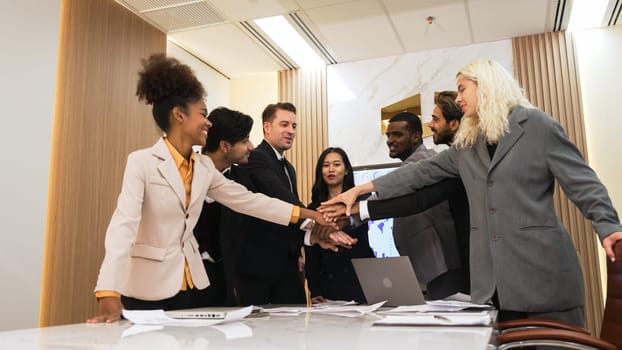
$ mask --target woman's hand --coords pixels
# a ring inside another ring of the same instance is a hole
[[[341,203],[336,204],[322,205],[317,209],[323,216],[325,220],[330,221],[334,221],[346,215],[346,208],[345,204]],[[359,213],[359,202],[355,202],[351,208],[351,214],[355,214]]]
[[[352,207],[356,200],[360,195],[372,192],[376,189],[372,181],[364,184],[356,186],[325,202],[321,203],[322,206],[332,205],[342,203],[345,205],[345,214],[350,217]]]
[[[611,261],[611,262],[615,262],[616,259],[614,249],[615,243],[621,240],[622,240],[622,232],[614,232],[606,237],[602,242],[602,244],[607,256]]]
[[[121,318],[121,314],[123,307],[119,297],[104,297],[99,299],[99,315],[89,319],[87,319],[86,323],[103,323],[101,322],[109,323],[117,321]]]

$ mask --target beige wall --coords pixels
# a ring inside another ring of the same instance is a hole
[[[259,144],[263,138],[261,114],[266,105],[277,102],[278,98],[278,72],[270,72],[272,73],[259,74],[241,78],[231,79],[231,104],[229,107],[250,115],[254,120],[253,127],[250,138],[255,146]]]
[[[59,19],[61,0],[21,0],[0,2],[0,46],[2,50],[0,57],[0,101],[2,106],[3,134],[0,138],[0,154],[4,164],[0,184],[0,221],[2,225],[0,232],[0,278],[2,282],[0,330],[36,327],[38,322],[43,246],[47,200],[49,167],[58,47]]]
[[[167,55],[176,58],[186,65],[190,66],[204,86],[207,92],[206,103],[209,111],[220,106],[230,106],[231,97],[230,89],[231,81],[226,77],[213,69],[171,41],[167,41]]]
[[[581,86],[583,107],[587,140],[587,146],[589,162],[607,188],[614,204],[620,214],[622,207],[622,182],[619,177],[622,172],[622,163],[619,159],[622,155],[622,140],[619,135],[622,128],[622,113],[620,107],[619,91],[622,84],[622,44],[622,25],[610,28],[586,30],[574,32]],[[606,272],[604,254],[601,247],[601,273],[603,277],[603,289],[606,285]]]
[[[151,146],[161,134],[154,123],[150,108],[135,97],[137,74],[141,67],[140,60],[154,53],[164,53],[166,49],[166,36],[114,1],[106,0],[63,0],[60,21],[60,32],[57,81],[52,132],[47,215],[42,274],[39,326],[47,326],[81,322],[96,313],[97,307],[93,291],[104,251],[104,235],[117,201],[128,152]],[[21,256],[28,256],[25,250]]]

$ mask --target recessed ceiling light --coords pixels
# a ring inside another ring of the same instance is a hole
[[[574,0],[567,30],[587,29],[590,28],[600,27],[609,1],[607,0]]]
[[[303,68],[312,67],[325,66],[326,62],[320,58],[317,54],[283,16],[276,16],[253,20],[259,26],[263,32],[269,36],[272,41],[282,49],[290,58],[296,62],[299,67]]]

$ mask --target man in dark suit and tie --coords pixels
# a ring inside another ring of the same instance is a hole
[[[252,221],[250,217],[235,212],[219,203],[212,201],[208,198],[204,204],[202,211],[194,230],[207,274],[210,280],[210,285],[207,289],[197,291],[197,296],[205,306],[230,306],[237,305],[235,286],[235,266],[242,233],[248,230]],[[237,165],[247,163],[249,154],[254,148],[249,136],[254,120],[249,116],[240,112],[222,107],[212,110],[208,118],[213,125],[209,130],[206,144],[201,151],[210,158],[217,169],[230,179],[242,184],[252,191],[254,189],[246,171]]]
[[[256,220],[251,229],[245,232],[238,259],[239,283],[238,297],[241,303],[247,305],[305,303],[305,295],[302,279],[298,269],[298,259],[305,235],[297,223],[287,227],[275,225],[261,220]],[[294,167],[284,158],[283,153],[291,148],[296,135],[296,107],[290,103],[269,104],[262,113],[264,139],[249,156],[249,162],[245,166],[257,191],[264,194],[296,205],[303,206],[298,197],[296,181],[296,173]]]

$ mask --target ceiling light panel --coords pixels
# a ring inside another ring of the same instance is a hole
[[[310,9],[305,11],[312,22],[326,41],[326,46],[331,47],[339,58],[339,62],[345,62],[379,57],[396,55],[405,53],[385,11],[377,0],[363,0],[318,8]]]
[[[550,0],[523,0],[519,1],[513,0],[470,0],[466,2],[471,21],[470,22],[473,32],[473,38],[475,43],[500,40],[515,37],[536,34],[546,32],[547,12],[548,14]]]
[[[283,15],[287,13],[299,10],[300,8],[295,0],[210,0],[210,2],[214,7],[218,8],[225,17],[234,22],[238,22],[279,15]]]

